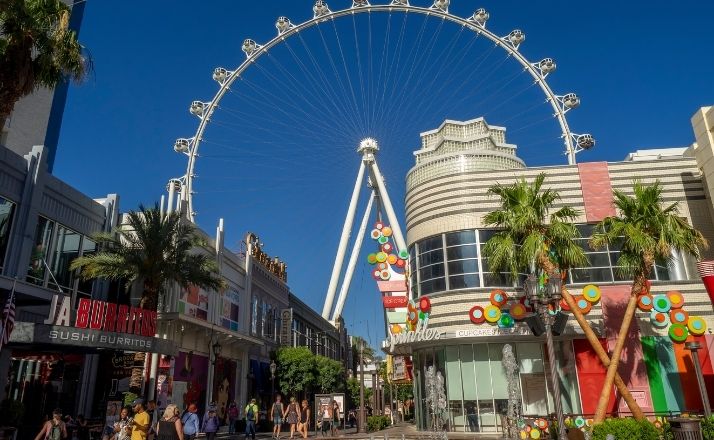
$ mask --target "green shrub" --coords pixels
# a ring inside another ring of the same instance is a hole
[[[714,416],[710,416],[709,418],[703,418],[701,422],[702,431],[704,440],[714,440]]]
[[[367,428],[368,432],[380,431],[380,430],[384,429],[390,425],[391,421],[390,417],[384,416],[371,416],[367,418]]]
[[[593,429],[592,440],[606,440],[608,434],[612,434],[617,440],[623,439],[632,440],[659,440],[660,436],[659,432],[651,422],[645,420],[641,421],[637,421],[631,418],[613,418],[605,420],[603,423],[596,425]]]

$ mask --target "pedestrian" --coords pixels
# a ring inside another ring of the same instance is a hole
[[[252,437],[252,440],[255,440],[255,427],[259,420],[259,409],[256,403],[256,399],[254,398],[250,400],[250,402],[245,408],[246,425],[245,434],[245,438],[248,439],[249,433]]]
[[[148,435],[148,440],[153,440],[156,433],[155,429],[158,421],[158,415],[156,401],[154,400],[149,400],[147,403],[146,411],[149,416],[150,429]]]
[[[53,411],[51,419],[44,423],[42,429],[35,438],[35,440],[62,440],[67,439],[68,436],[66,424],[62,419],[62,410],[58,408]]]
[[[389,418],[390,422],[390,424],[394,424],[394,421],[393,421],[391,408],[387,406],[387,407],[384,408],[384,415]]]
[[[78,415],[76,422],[76,434],[77,440],[90,440],[90,436],[89,429],[87,421],[83,415]]]
[[[201,432],[205,433],[207,440],[214,440],[220,425],[220,422],[217,415],[217,409],[215,404],[210,404],[208,408],[207,412],[203,419],[202,427],[201,428]]]
[[[322,404],[320,409],[321,429],[322,436],[326,436],[331,430],[332,411],[330,405]]]
[[[150,421],[149,416],[144,407],[144,400],[140,398],[133,400],[132,406],[134,414],[132,423],[130,424],[131,430],[131,440],[146,440],[150,429]]]
[[[236,427],[237,421],[239,417],[239,412],[235,400],[229,404],[227,413],[229,422],[229,434],[236,434]]]
[[[334,399],[332,402],[332,407],[331,418],[332,422],[331,427],[331,432],[333,437],[336,437],[338,433],[340,425],[340,408],[338,403]]]
[[[181,420],[183,424],[183,431],[185,440],[193,440],[196,436],[199,431],[199,422],[197,414],[197,406],[193,403],[191,403],[182,417]]]
[[[179,410],[175,404],[169,404],[164,411],[163,416],[160,420],[157,420],[156,428],[155,428],[157,440],[184,440],[183,426],[179,417]]]
[[[309,429],[310,419],[310,411],[309,406],[307,400],[302,400],[301,404],[300,415],[300,420],[298,426],[298,433],[302,434],[303,438],[307,438]]]
[[[297,424],[300,418],[300,409],[296,401],[295,397],[290,397],[290,403],[284,411],[283,415],[287,422],[290,426],[290,439],[293,439],[296,430]]]
[[[131,414],[131,410],[128,406],[123,408],[122,409],[118,421],[114,423],[114,440],[129,440],[131,436],[130,427],[132,420]]]
[[[284,409],[283,405],[281,401],[281,395],[275,395],[275,401],[271,408],[271,412],[270,416],[273,421],[273,434],[272,438],[280,439],[280,434]]]
[[[350,428],[354,428],[356,420],[356,413],[354,409],[351,409],[348,414],[348,420],[350,424]]]

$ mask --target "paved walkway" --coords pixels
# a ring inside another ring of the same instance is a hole
[[[384,430],[371,433],[358,433],[356,428],[349,428],[340,431],[337,437],[324,436],[313,431],[309,431],[309,438],[320,440],[338,440],[342,439],[361,440],[426,440],[430,438],[429,433],[425,432],[418,432],[413,424],[405,423],[401,423],[390,427]],[[502,434],[481,434],[450,432],[446,434],[450,440],[503,440]],[[243,440],[245,434],[241,433],[234,435],[230,435],[226,432],[218,433],[218,438],[225,438],[230,439]],[[264,440],[272,438],[272,432],[261,432],[256,434],[256,439]],[[281,440],[289,440],[289,430],[286,434],[283,430],[280,437]],[[299,440],[297,434],[293,440]]]

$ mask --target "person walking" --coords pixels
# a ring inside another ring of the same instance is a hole
[[[215,404],[210,404],[208,408],[206,415],[204,416],[201,431],[206,434],[206,440],[214,440],[220,425],[220,422],[217,415],[217,409]]]
[[[76,434],[77,440],[90,440],[90,436],[89,427],[87,421],[83,415],[78,415],[76,421]]]
[[[235,400],[229,404],[227,412],[229,423],[229,434],[231,435],[236,433],[236,427],[237,421],[239,417],[239,412]]]
[[[62,440],[67,439],[68,436],[66,424],[62,419],[62,410],[58,408],[53,411],[51,419],[44,423],[42,429],[35,438],[35,440]]]
[[[291,397],[290,402],[283,414],[287,422],[290,426],[290,439],[294,439],[294,434],[296,430],[297,424],[300,418],[300,409],[296,401],[295,397]]]
[[[130,425],[131,431],[131,440],[146,440],[150,429],[150,423],[149,414],[145,411],[144,404],[144,400],[140,398],[133,400],[132,407],[134,414],[133,419]]]
[[[150,429],[148,435],[148,440],[154,440],[156,433],[156,427],[159,417],[159,413],[157,409],[156,400],[149,400],[146,407],[146,411],[149,416]]]
[[[331,406],[327,404],[323,404],[320,409],[321,429],[322,436],[326,436],[331,430],[332,411]]]
[[[275,396],[275,401],[271,408],[271,412],[270,416],[273,421],[273,434],[272,438],[279,439],[281,430],[282,420],[284,409],[283,405],[281,401],[281,397],[279,394]]]
[[[164,411],[163,416],[158,422],[155,429],[157,440],[185,440],[183,429],[183,426],[179,417],[179,411],[176,405],[172,404],[169,404]]]
[[[340,425],[340,408],[338,403],[333,399],[331,410],[331,422],[332,420],[331,429],[331,433],[333,437],[336,437],[338,433]]]
[[[256,425],[259,420],[259,409],[256,403],[256,399],[254,398],[250,400],[250,402],[245,408],[246,425],[245,434],[246,440],[250,434],[253,440],[255,440]]]
[[[183,431],[185,440],[193,440],[199,432],[199,420],[197,414],[197,406],[192,402],[188,407],[186,411],[181,418],[181,422],[183,423]]]
[[[300,417],[298,425],[298,433],[302,434],[303,438],[307,438],[309,429],[310,419],[310,411],[309,406],[307,400],[302,400],[301,404],[300,413]]]

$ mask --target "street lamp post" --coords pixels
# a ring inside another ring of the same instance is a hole
[[[696,341],[685,342],[685,348],[691,352],[692,357],[702,402],[705,416],[708,419],[711,415],[711,410],[708,398],[706,386],[699,361],[698,355],[698,351],[701,347],[700,343]]]
[[[564,423],[560,390],[560,381],[557,369],[552,332],[552,326],[554,319],[549,310],[549,305],[557,306],[561,299],[562,279],[559,272],[555,271],[549,275],[548,281],[543,292],[540,292],[538,280],[535,275],[529,274],[524,283],[524,290],[531,303],[536,309],[545,327],[546,341],[548,353],[554,405],[557,418],[559,438],[563,439],[567,438]]]
[[[359,420],[358,433],[366,433],[365,418],[364,385],[364,361],[363,357],[364,349],[364,340],[360,338],[360,391],[359,395],[360,403],[360,409]]]
[[[269,366],[271,375],[271,399],[275,399],[275,374],[277,367],[277,366],[274,360],[272,360]]]

